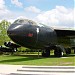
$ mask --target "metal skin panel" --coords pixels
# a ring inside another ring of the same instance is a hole
[[[61,29],[63,30],[57,29],[55,29],[55,31],[57,35],[58,44],[60,44],[64,46],[64,47],[68,47],[75,46],[74,39],[75,41],[75,30],[65,30]]]
[[[13,24],[15,23],[11,24],[11,25],[8,29],[7,33],[10,38],[16,43],[22,46],[29,48],[39,49],[44,47],[48,45],[51,45],[56,44],[57,41],[55,40],[57,40],[55,31],[51,28],[46,27],[42,26],[35,25],[29,24]]]
[[[39,27],[39,32],[37,36],[38,36],[38,37],[37,41],[38,39],[37,43],[37,47],[38,47],[45,48],[43,47],[50,45],[48,46],[52,45],[51,46],[56,44],[57,40],[55,31],[51,28],[43,27]]]

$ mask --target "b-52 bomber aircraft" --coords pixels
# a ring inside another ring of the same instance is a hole
[[[22,46],[32,49],[41,49],[42,51],[42,56],[47,57],[51,56],[50,55],[50,50],[54,50],[54,54],[56,57],[60,57],[63,56],[63,52],[67,51],[66,52],[66,54],[70,54],[71,52],[70,48],[69,47],[73,46],[74,49],[75,47],[74,48],[75,42],[75,30],[70,30],[58,29],[54,29],[45,25],[41,23],[37,23],[31,20],[27,19],[18,19],[13,22],[15,23],[12,23],[9,27],[7,31],[8,36],[16,43],[21,46]]]

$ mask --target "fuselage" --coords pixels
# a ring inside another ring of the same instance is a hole
[[[71,42],[73,47],[71,48],[75,48],[75,41],[74,43],[75,39],[75,31],[73,30],[66,30],[54,29],[50,27],[46,26],[45,25],[40,23],[36,23],[33,21],[26,19],[19,19],[17,20],[9,26],[9,27],[7,31],[8,36],[16,43],[21,46],[22,46],[32,49],[41,49],[42,51],[42,56],[45,57],[49,57],[50,55],[50,50],[54,50],[54,56],[59,57],[63,56],[63,53],[66,52],[66,54],[70,54],[71,53],[71,49],[68,47],[71,47]]]
[[[48,45],[55,45],[57,42],[57,36],[55,31],[54,30],[54,29],[44,25],[45,24],[37,23],[36,23],[30,20],[24,19],[20,19],[16,20],[13,24],[12,23],[8,29],[7,33],[10,38],[16,43],[22,46],[29,48],[39,49],[43,48]]]

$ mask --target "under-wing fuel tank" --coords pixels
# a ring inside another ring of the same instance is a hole
[[[45,25],[40,23],[36,23],[33,21],[26,19],[18,19],[13,23],[11,24],[7,31],[8,36],[16,43],[22,46],[29,48],[39,49],[43,48],[48,45],[55,45],[57,43],[57,39],[56,32],[55,33],[54,29],[51,28],[46,26]]]

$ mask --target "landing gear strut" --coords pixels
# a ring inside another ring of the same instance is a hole
[[[42,56],[45,57],[49,57],[50,55],[50,48],[46,47],[48,48],[44,48],[46,49],[42,51]]]
[[[58,44],[55,48],[54,52],[54,56],[58,57],[62,57],[63,56],[64,48],[63,46],[59,45]]]
[[[46,47],[45,50],[42,51],[42,56],[45,57],[49,57],[50,55],[50,50],[53,49],[54,49],[54,56],[57,57],[62,57],[65,50],[63,46],[59,45],[57,45],[50,47]]]
[[[65,50],[66,54],[71,54],[71,48],[66,48]]]

